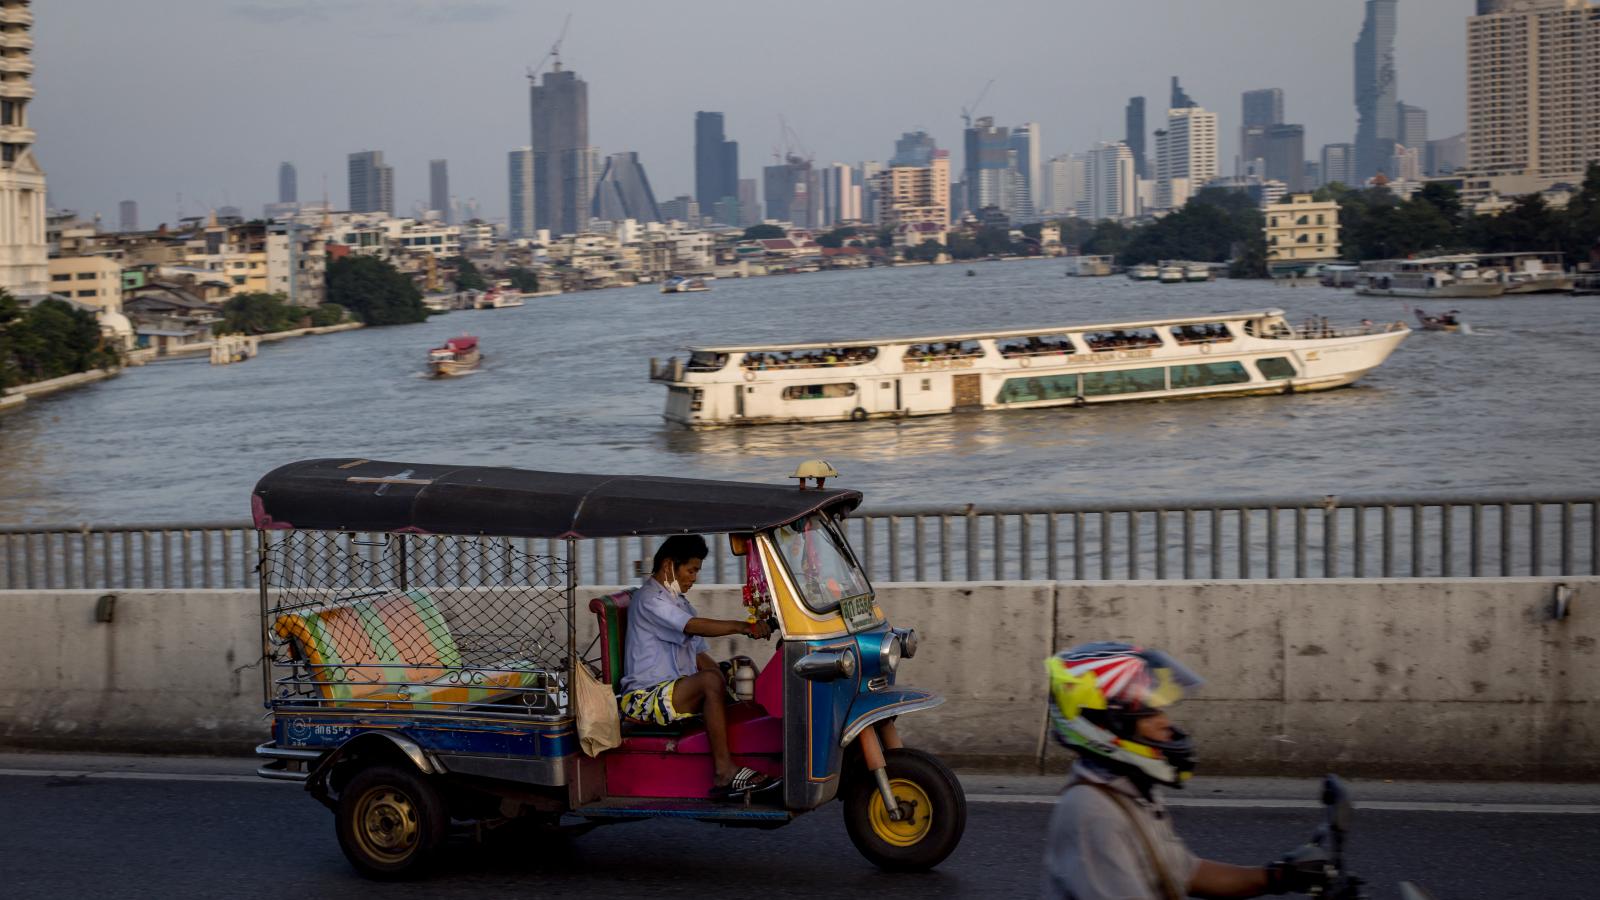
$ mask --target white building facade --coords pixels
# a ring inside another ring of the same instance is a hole
[[[1077,203],[1077,216],[1090,220],[1130,218],[1137,214],[1136,171],[1132,152],[1124,142],[1103,142],[1088,153],[1085,168],[1085,194]]]
[[[33,82],[31,0],[0,0],[0,287],[18,295],[42,295],[50,289],[46,236],[46,177],[32,150],[36,135],[30,125],[29,107],[34,94]]]
[[[1175,209],[1183,206],[1200,187],[1218,175],[1217,115],[1198,107],[1168,110],[1167,128],[1156,132],[1157,174],[1156,208]]]

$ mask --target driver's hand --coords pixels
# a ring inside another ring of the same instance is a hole
[[[771,629],[767,621],[759,621],[746,623],[746,632],[752,639],[764,639],[771,635]]]
[[[1321,846],[1314,844],[1305,844],[1265,867],[1267,874],[1268,892],[1273,894],[1304,893],[1312,889],[1328,885],[1330,881],[1330,869],[1327,851]]]

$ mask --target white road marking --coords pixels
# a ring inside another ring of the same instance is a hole
[[[1356,809],[1419,812],[1545,814],[1600,815],[1600,805],[1592,804],[1482,803],[1452,801],[1396,801],[1371,800],[1353,802]],[[1163,797],[1165,805],[1174,808],[1211,808],[1244,809],[1257,808],[1322,809],[1322,804],[1312,800],[1229,798],[1197,798],[1168,796]],[[966,799],[971,803],[1053,805],[1059,795],[968,794]]]
[[[1479,803],[1456,801],[1400,801],[1371,800],[1354,802],[1356,809],[1417,812],[1593,815],[1600,815],[1600,804],[1498,803]],[[0,777],[23,777],[50,778],[68,781],[129,781],[227,783],[282,785],[291,782],[278,782],[253,775],[113,771],[0,768]],[[1321,810],[1321,803],[1311,800],[1256,798],[1195,798],[1170,796],[1164,798],[1167,806],[1175,808],[1272,809],[1296,809]],[[978,793],[966,795],[969,804],[1054,805],[1059,795]]]

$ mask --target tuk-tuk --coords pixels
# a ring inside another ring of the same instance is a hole
[[[862,496],[853,490],[780,486],[661,477],[611,476],[351,459],[320,459],[287,464],[262,477],[251,496],[259,543],[265,692],[273,739],[257,747],[263,777],[297,782],[334,812],[338,844],[358,872],[379,879],[419,873],[451,834],[485,835],[518,821],[581,831],[598,824],[658,817],[771,829],[838,798],[852,842],[869,861],[888,870],[928,870],[951,854],[965,830],[965,796],[956,776],[936,756],[902,745],[896,717],[943,703],[936,694],[897,685],[898,666],[917,651],[914,630],[891,627],[840,525]],[[782,780],[778,789],[736,802],[713,802],[710,744],[697,718],[663,727],[623,720],[620,744],[591,756],[580,748],[576,696],[586,683],[620,693],[629,591],[593,598],[580,610],[577,565],[581,543],[604,538],[648,539],[676,533],[724,541],[743,569],[743,599],[750,621],[769,620],[777,645],[744,699],[728,704],[728,741],[736,763]],[[580,618],[590,615],[595,638],[580,648]]]

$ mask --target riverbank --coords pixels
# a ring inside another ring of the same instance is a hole
[[[18,386],[8,389],[4,395],[0,397],[0,417],[20,411],[30,399],[45,396],[80,386],[99,382],[121,374],[122,369],[96,369],[88,371]]]

